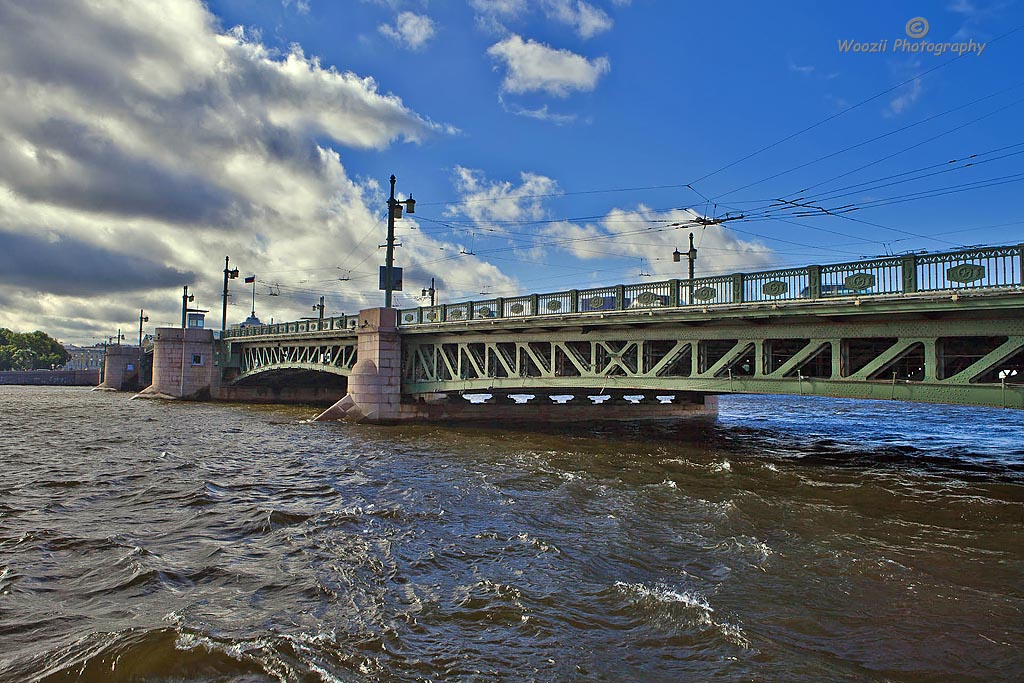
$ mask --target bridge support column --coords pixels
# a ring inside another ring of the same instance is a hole
[[[96,389],[122,391],[136,388],[139,382],[138,367],[139,347],[115,344],[105,347],[103,381]]]
[[[375,308],[361,311],[359,315],[357,360],[348,379],[348,394],[334,405],[315,419],[321,421],[341,419],[360,422],[385,423],[398,421],[400,417],[401,389],[401,343],[397,328],[397,310],[390,308]]]
[[[216,391],[219,374],[214,362],[214,346],[213,331],[204,329],[158,328],[154,339],[153,360],[153,380],[151,385],[137,396],[150,397],[209,400]]]

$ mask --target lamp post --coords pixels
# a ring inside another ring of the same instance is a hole
[[[688,257],[689,267],[688,274],[691,281],[694,277],[694,267],[697,256],[697,250],[694,245],[694,235],[691,231],[689,235],[689,250],[684,254]],[[679,252],[677,248],[673,253],[673,262],[680,262],[683,252]]]
[[[694,235],[691,231],[689,234],[689,248],[686,254],[688,261],[688,287],[690,298],[688,303],[692,303],[694,273],[695,267],[695,263],[697,256],[697,250],[694,244]],[[683,254],[676,249],[673,253],[673,261],[679,263]]]
[[[187,315],[188,307],[188,303],[194,301],[194,295],[189,295],[188,291],[188,287],[187,285],[183,287],[181,322],[182,329],[186,328]]]
[[[394,174],[390,176],[390,195],[388,201],[388,220],[386,250],[385,281],[385,308],[392,308],[392,302],[394,258],[394,219],[402,217],[402,205],[405,204],[405,210],[410,214],[414,213],[415,202],[411,194],[406,201],[398,201],[395,197],[395,190],[396,178]]]
[[[429,299],[431,307],[435,306],[435,296],[436,292],[435,287],[435,280],[432,276],[431,283],[429,289],[422,289],[421,296],[426,297],[429,293]]]
[[[226,326],[226,321],[228,294],[228,283],[229,279],[236,279],[239,275],[239,271],[237,268],[233,269],[229,269],[229,257],[226,255],[225,260],[222,311],[222,336]]]
[[[138,372],[138,377],[139,385],[143,386],[143,374],[142,372],[144,356],[143,347],[143,323],[149,321],[149,317],[144,314],[144,309],[140,309],[139,328],[139,349]]]
[[[322,329],[322,325],[324,316],[325,302],[325,297],[321,296],[319,299],[319,303],[312,306],[312,310],[319,311],[319,325],[318,329]]]

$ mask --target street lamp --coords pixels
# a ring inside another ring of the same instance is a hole
[[[139,328],[139,346],[138,375],[139,386],[142,386],[143,382],[143,376],[142,372],[144,356],[143,347],[143,323],[149,321],[149,317],[144,314],[144,309],[140,309]]]
[[[320,327],[318,329],[322,328],[323,319],[324,317],[325,301],[325,297],[321,296],[319,299],[319,303],[312,305],[312,310],[319,311],[319,319]]]
[[[188,305],[191,302],[195,299],[194,295],[188,295],[188,287],[187,285],[183,287],[181,322],[182,329],[186,328]]]
[[[233,269],[229,269],[229,258],[227,255],[225,259],[222,314],[222,336],[226,326],[227,303],[228,297],[228,279],[236,279],[239,275],[239,271],[237,268]]]
[[[689,235],[689,248],[686,253],[689,263],[689,278],[691,281],[694,277],[694,266],[697,255],[697,250],[694,245],[694,235],[691,231]],[[673,262],[680,262],[683,253],[676,249],[673,253]]]
[[[689,235],[689,248],[686,254],[689,263],[687,288],[688,292],[688,299],[687,303],[693,303],[693,296],[694,286],[693,282],[694,276],[694,268],[697,255],[697,250],[694,245],[694,235],[691,231]],[[682,254],[677,248],[673,253],[673,262],[680,262]]]
[[[390,176],[390,196],[388,200],[388,226],[386,248],[386,262],[384,275],[385,303],[385,308],[392,308],[394,257],[394,222],[396,218],[402,218],[402,205],[405,204],[405,210],[410,214],[414,214],[415,201],[410,193],[408,200],[398,201],[395,197],[395,190],[396,178],[394,174]]]
[[[430,305],[432,308],[435,304],[435,296],[436,292],[435,287],[435,280],[432,276],[431,283],[429,289],[422,289],[421,296],[425,297],[429,294]]]

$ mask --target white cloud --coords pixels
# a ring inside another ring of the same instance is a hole
[[[760,243],[740,239],[723,226],[703,228],[693,222],[700,214],[690,209],[656,211],[642,204],[630,209],[615,208],[609,211],[600,221],[581,225],[569,222],[554,223],[545,228],[544,234],[552,239],[548,248],[566,250],[579,259],[590,260],[612,257],[636,258],[654,278],[685,277],[685,264],[673,262],[672,253],[675,249],[686,252],[689,232],[697,233],[700,244],[695,274],[699,277],[773,267],[774,255],[772,250]]]
[[[421,49],[436,33],[436,24],[429,16],[416,14],[410,11],[403,11],[398,15],[394,26],[383,24],[378,27],[379,32],[414,51]]]
[[[628,208],[612,208],[598,221],[581,223],[553,218],[547,207],[549,201],[564,194],[555,179],[539,174],[522,171],[517,182],[490,179],[480,170],[457,166],[453,174],[453,182],[461,201],[448,207],[446,214],[453,219],[450,224],[462,230],[466,244],[474,244],[479,258],[506,258],[497,254],[511,250],[521,259],[538,262],[549,261],[570,269],[603,260],[603,273],[595,282],[607,282],[607,271],[617,271],[626,279],[633,277],[642,260],[644,270],[659,278],[685,277],[685,265],[673,262],[672,253],[676,248],[686,251],[689,231],[697,233],[700,243],[697,272],[699,277],[775,267],[777,255],[762,243],[739,238],[725,226],[704,228],[694,220],[700,215],[691,209],[655,210],[641,204]],[[485,238],[497,238],[500,246],[487,242]],[[460,216],[468,218],[464,224],[454,219]]]
[[[583,0],[540,0],[530,3],[525,0],[470,0],[470,5],[475,11],[478,25],[485,30],[499,34],[509,34],[507,24],[521,18],[532,11],[541,11],[549,20],[572,27],[581,38],[587,39],[613,28],[613,21],[605,11]],[[613,4],[622,4],[621,0]]]
[[[448,208],[448,215],[464,215],[474,221],[477,227],[486,228],[494,232],[502,232],[503,228],[496,221],[515,221],[538,220],[547,216],[542,203],[544,198],[560,191],[555,180],[542,175],[526,172],[520,173],[520,182],[517,186],[508,181],[489,181],[480,170],[456,166],[453,175],[453,182],[461,198],[460,203]]]
[[[43,329],[65,340],[86,341],[107,336],[146,308],[153,326],[178,324],[181,286],[188,284],[201,307],[218,310],[224,254],[246,274],[256,272],[264,298],[270,283],[280,282],[281,297],[257,299],[257,314],[280,319],[304,316],[320,294],[327,294],[329,311],[353,311],[376,298],[377,237],[384,195],[379,182],[353,178],[343,163],[346,148],[383,149],[397,142],[416,142],[451,131],[406,107],[398,96],[380,91],[374,79],[324,65],[297,46],[280,56],[239,29],[223,32],[200,0],[127,4],[114,0],[79,3],[39,0],[29,4],[0,3],[0,270],[0,326],[23,330]],[[408,283],[420,278],[445,243],[424,237],[400,251]],[[482,284],[512,282],[498,272],[475,264],[455,263],[451,275]],[[248,292],[233,282],[238,304],[229,308],[229,320],[240,320],[249,313]],[[339,267],[353,269],[351,281],[338,283]]]
[[[599,57],[592,60],[564,49],[557,49],[532,40],[525,40],[514,34],[488,48],[489,55],[505,64],[506,72],[501,87],[503,92],[520,93],[543,91],[558,97],[565,97],[572,91],[590,91],[595,88],[600,77],[610,70],[610,61],[605,57]]]
[[[519,116],[553,123],[557,125],[564,125],[575,122],[578,117],[574,114],[562,114],[550,111],[548,105],[544,105],[540,107],[531,109],[523,107],[514,103],[507,103],[504,98],[499,94],[499,101],[506,112]]]
[[[951,12],[963,14],[972,17],[978,13],[978,9],[973,3],[968,0],[955,0],[946,7]]]
[[[297,12],[304,15],[309,13],[310,9],[309,0],[282,0],[282,6],[287,8],[294,3]]]
[[[556,21],[573,27],[581,38],[587,39],[612,28],[613,22],[606,12],[582,0],[544,0],[544,8],[548,17]]]
[[[922,78],[915,78],[912,82],[899,89],[898,93],[890,102],[886,114],[890,116],[895,116],[901,114],[915,103],[920,97],[923,92]]]
[[[470,5],[479,13],[487,15],[508,18],[519,16],[526,10],[527,6],[526,0],[470,0]]]

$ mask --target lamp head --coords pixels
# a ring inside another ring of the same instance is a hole
[[[415,202],[411,193],[408,198],[405,202],[406,208],[407,213],[411,214],[415,214]]]

